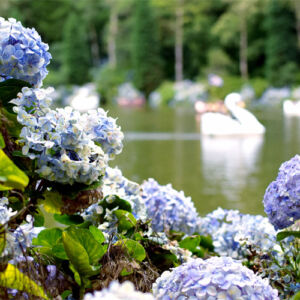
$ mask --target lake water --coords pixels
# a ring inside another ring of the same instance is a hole
[[[118,117],[118,122],[125,134],[124,148],[122,153],[110,164],[113,166],[118,165],[126,178],[141,183],[150,176],[162,184],[172,183],[175,189],[184,191],[186,196],[191,196],[200,214],[203,215],[219,207],[238,209],[244,213],[263,214],[263,208],[262,201],[265,190],[269,183],[276,178],[280,164],[289,159],[300,152],[300,117],[288,118],[283,116],[281,111],[272,109],[256,113],[257,118],[266,126],[266,134],[260,138],[255,137],[235,138],[201,138],[199,120],[192,109],[185,108],[153,110],[149,108],[141,109],[125,109],[114,107],[109,109],[109,116]]]

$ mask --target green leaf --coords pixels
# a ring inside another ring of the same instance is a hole
[[[118,219],[118,228],[120,232],[127,230],[131,228],[135,227],[135,226],[137,222],[135,218],[130,212],[123,210],[120,209],[113,212],[114,214]]]
[[[72,294],[72,291],[70,290],[65,290],[61,295],[62,299],[66,299],[68,296]]]
[[[3,225],[0,225],[0,257],[5,248],[6,244],[6,234],[5,229]]]
[[[48,229],[45,229],[38,234],[37,238],[34,238],[32,242],[33,245],[35,245],[47,247],[51,248],[56,245],[59,244],[60,240],[62,237],[62,230],[58,228],[52,228]]]
[[[54,214],[54,219],[60,223],[62,224],[69,225],[76,225],[81,224],[85,221],[84,220],[80,215],[70,215],[62,214],[64,215]]]
[[[9,103],[9,101],[17,97],[17,95],[21,90],[24,87],[30,87],[32,86],[28,83],[24,81],[15,79],[9,79],[2,82],[0,82],[0,100],[2,104],[8,111],[12,112],[13,104]]]
[[[26,155],[25,155],[20,151],[13,151],[12,154],[12,156],[17,157],[26,157]]]
[[[142,261],[144,260],[146,256],[146,252],[144,248],[139,242],[129,239],[123,239],[125,240],[120,240],[116,242],[116,246],[117,245],[125,246],[127,249],[129,255],[134,259],[138,261]]]
[[[44,225],[45,218],[44,218],[43,214],[40,209],[39,210],[38,208],[36,213],[34,213],[33,217],[34,215],[34,226],[36,227],[40,227]]]
[[[296,295],[293,295],[295,296],[291,299],[294,300],[300,300],[300,290],[299,293],[298,291]]]
[[[98,204],[103,207],[103,214],[104,216],[106,212],[106,208],[109,208],[107,209],[112,210],[116,208],[124,210],[130,212],[132,212],[132,208],[130,203],[127,201],[123,199],[122,199],[116,195],[108,195]]]
[[[100,230],[96,227],[94,225],[90,225],[92,226],[89,226],[89,230],[92,234],[96,241],[101,244],[104,242],[105,242],[105,237],[101,230]]]
[[[90,264],[90,259],[87,251],[83,245],[71,234],[66,231],[62,233],[62,238],[65,251],[71,263],[76,271],[81,276],[90,276],[98,274],[100,270],[100,267],[92,267]],[[74,275],[76,275],[75,272]]]
[[[125,276],[129,275],[133,273],[133,270],[126,271],[128,270],[125,268],[124,267],[120,274],[121,276]]]
[[[94,237],[92,233],[87,229],[78,228],[74,226],[70,226],[66,231],[70,236],[73,239],[80,243],[80,244],[85,250],[88,255],[89,259],[89,264],[93,265],[98,264],[98,262],[104,254],[105,254],[104,249],[101,245]]]
[[[5,142],[2,134],[0,132],[0,147],[1,149],[5,148]]]
[[[64,260],[68,260],[68,257],[65,251],[64,247],[62,243],[59,244],[55,245],[54,245],[52,249],[52,254],[58,258]]]
[[[15,165],[7,156],[3,151],[4,150],[0,149],[0,182],[1,180],[0,186],[0,190],[6,190],[15,188],[16,189],[23,189],[28,185],[29,181],[29,179],[26,174]]]
[[[181,241],[179,242],[179,246],[182,248],[189,250],[192,252],[196,251],[196,248],[199,246],[200,242],[201,239],[199,235],[195,235],[197,236],[191,236],[187,237]]]
[[[278,233],[277,234],[277,241],[280,241],[286,238],[286,237],[293,236],[297,238],[300,238],[300,231],[282,231]]]
[[[202,246],[204,248],[209,249],[207,250],[212,251],[214,250],[213,241],[211,237],[209,236],[202,236],[201,234],[200,238],[201,236],[200,246]]]
[[[14,265],[8,264],[7,267],[4,272],[0,272],[0,286],[13,289],[16,289],[44,299],[48,299],[43,289],[27,276],[18,270]]]
[[[48,191],[46,191],[43,195],[45,199],[43,203],[44,208],[46,212],[56,214],[60,214],[61,207],[63,206],[62,197],[58,192]]]

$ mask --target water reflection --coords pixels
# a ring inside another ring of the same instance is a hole
[[[264,136],[248,136],[246,137],[217,137],[219,138],[203,137],[201,140],[201,158],[203,177],[206,182],[202,185],[204,189],[204,193],[209,195],[217,192],[223,195],[231,202],[236,202],[233,207],[241,209],[245,203],[241,201],[244,189],[249,189],[250,185],[255,186],[256,177],[250,175],[257,172],[259,158],[264,139]]]

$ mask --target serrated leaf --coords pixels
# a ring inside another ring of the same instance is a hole
[[[28,185],[29,181],[29,179],[26,174],[15,165],[8,157],[3,151],[4,150],[0,149],[0,182],[1,180],[0,186],[0,190],[6,190],[15,188],[16,189],[23,189]]]
[[[123,230],[128,230],[131,228],[135,227],[135,226],[137,222],[135,218],[130,212],[124,210],[118,209],[120,210],[116,210],[113,212],[114,214],[118,219],[118,228],[120,232],[125,231]]]
[[[286,238],[286,237],[293,236],[297,238],[300,238],[300,231],[282,231],[278,233],[277,232],[277,237],[276,235],[277,241],[280,241]]]
[[[51,191],[46,191],[43,195],[45,199],[43,203],[44,208],[46,212],[56,214],[60,214],[61,207],[63,206],[62,197],[59,193]]]
[[[181,241],[179,242],[179,246],[182,248],[186,249],[192,252],[194,252],[199,245],[201,240],[200,236],[198,235],[194,236],[191,236],[187,237]]]
[[[46,229],[42,230],[38,235],[36,239],[35,237],[32,242],[33,245],[42,246],[51,248],[59,243],[59,242],[62,237],[62,230],[58,228],[49,228],[51,229]]]
[[[69,225],[76,225],[81,224],[85,221],[84,220],[80,215],[68,215],[64,214],[62,215],[58,214],[54,214],[54,216],[53,216],[55,220],[62,224]]]
[[[19,271],[14,265],[8,263],[7,267],[4,272],[0,272],[0,286],[13,289],[16,289],[44,299],[48,299],[42,287],[41,287],[32,280],[26,275]]]
[[[146,252],[144,248],[139,242],[129,239],[123,239],[125,240],[120,240],[115,243],[115,245],[125,246],[127,250],[129,255],[134,259],[138,261],[142,261],[144,260],[146,256]]]
[[[100,230],[96,227],[94,225],[90,225],[92,226],[89,226],[89,230],[97,242],[101,244],[104,242],[105,242],[105,237],[101,230]]]

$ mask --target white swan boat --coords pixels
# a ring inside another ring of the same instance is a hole
[[[285,115],[290,116],[300,116],[300,101],[296,101],[286,100],[283,103],[283,111]]]
[[[227,115],[220,113],[215,113],[211,112],[205,113],[201,116],[201,131],[202,135],[217,136],[233,136],[256,135],[261,135],[265,133],[265,128],[256,118],[252,113],[245,109],[240,107],[237,105],[241,100],[240,94],[236,93],[232,93],[226,96],[224,103],[231,115]]]

